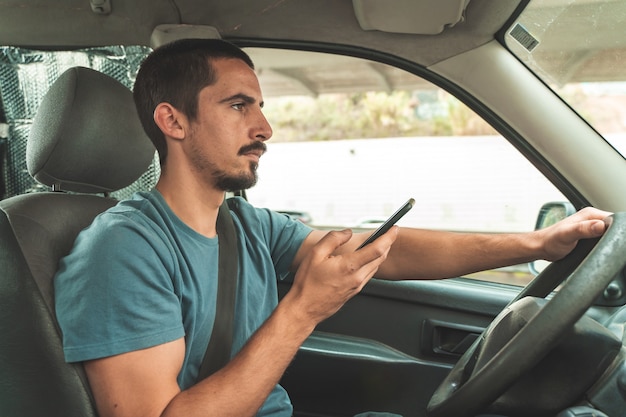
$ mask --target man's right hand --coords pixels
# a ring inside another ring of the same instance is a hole
[[[390,248],[397,236],[398,228],[394,227],[370,245],[357,251],[350,251],[337,255],[338,249],[351,239],[353,233],[349,230],[329,232],[319,239],[319,235],[314,232],[307,239],[300,250],[306,252],[296,271],[293,285],[288,295],[297,299],[296,305],[302,319],[308,319],[317,324],[335,313],[351,298],[358,293],[373,276],[386,258]]]

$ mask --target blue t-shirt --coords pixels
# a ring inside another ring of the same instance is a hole
[[[145,193],[139,193],[97,217],[93,224],[80,233],[70,254],[62,260],[55,281],[56,309],[63,336],[65,357],[68,362],[84,361],[151,347],[185,337],[186,349],[184,363],[177,382],[183,391],[194,384],[213,328],[217,287],[218,238],[207,238],[188,227],[171,210],[157,190]],[[248,339],[273,311],[277,304],[277,280],[287,273],[297,251],[312,229],[281,214],[253,207],[242,198],[231,199],[230,207],[238,237],[239,267],[232,355],[236,354]],[[291,416],[292,408],[286,392],[278,384],[268,398],[258,415],[269,416]]]

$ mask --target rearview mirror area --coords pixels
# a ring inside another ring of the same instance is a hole
[[[542,206],[538,215],[535,230],[543,229],[557,223],[558,222],[575,213],[577,211],[570,202],[564,201],[559,202],[552,202],[546,203]]]
[[[557,223],[558,222],[575,213],[576,211],[575,207],[568,201],[559,201],[557,202],[550,202],[543,204],[539,212],[535,226],[535,230],[543,229]],[[529,268],[532,274],[536,276],[548,266],[550,262],[543,260],[537,260],[529,263]]]

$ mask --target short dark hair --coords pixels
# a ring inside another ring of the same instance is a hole
[[[198,108],[198,95],[203,88],[216,82],[216,74],[211,61],[222,58],[231,58],[243,60],[250,68],[254,69],[254,65],[250,57],[242,50],[232,43],[218,39],[182,39],[164,45],[154,50],[142,63],[136,77],[133,94],[139,117],[144,129],[158,151],[162,166],[167,156],[167,147],[164,135],[154,121],[154,112],[158,104],[167,102],[185,114],[191,120],[196,120]]]

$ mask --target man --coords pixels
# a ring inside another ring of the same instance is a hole
[[[231,208],[237,232],[240,256],[232,361],[216,373],[196,383],[199,367],[213,327],[217,272],[217,250],[216,219],[226,191],[248,188],[256,183],[256,169],[272,131],[262,112],[263,98],[251,60],[239,48],[220,40],[183,40],[159,48],[146,59],[138,73],[134,94],[141,121],[160,154],[162,173],[155,190],[139,194],[98,217],[78,238],[71,254],[62,262],[55,283],[58,318],[63,331],[66,360],[83,362],[101,417],[172,416],[290,416],[292,411],[288,396],[277,383],[298,349],[319,322],[335,313],[346,301],[359,292],[372,276],[387,279],[426,279],[445,278],[540,258],[555,260],[567,255],[579,239],[602,235],[606,213],[589,208],[550,228],[527,234],[492,236],[394,228],[364,249],[355,250],[367,235],[354,235],[348,230],[331,232],[313,231],[300,223],[266,210],[257,209],[238,198]],[[293,287],[279,303],[276,294],[276,279],[290,270],[295,272]]]

